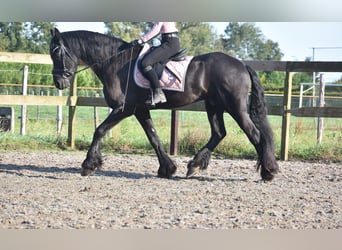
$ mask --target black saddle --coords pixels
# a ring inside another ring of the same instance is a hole
[[[169,60],[174,61],[182,61],[186,59],[186,56],[187,48],[185,48],[179,51],[174,55],[169,58]]]

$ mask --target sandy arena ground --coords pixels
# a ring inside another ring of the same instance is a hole
[[[341,211],[342,207],[342,166],[338,164],[308,163],[300,162],[279,162],[281,171],[272,183],[263,183],[254,168],[255,161],[244,160],[212,159],[207,170],[190,179],[185,179],[186,166],[190,158],[181,156],[173,157],[178,166],[175,177],[169,180],[157,178],[158,162],[156,156],[127,155],[105,155],[104,169],[88,177],[80,177],[80,166],[85,156],[85,152],[0,152],[0,228],[101,228],[128,229],[200,228],[209,229],[214,228],[225,229],[229,228],[304,229],[318,228],[325,229],[342,227]]]

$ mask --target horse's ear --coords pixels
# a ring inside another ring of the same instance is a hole
[[[50,33],[51,31],[51,36],[53,37],[57,37],[55,38],[60,39],[61,35],[60,36],[60,31],[56,28],[52,29],[51,29]]]

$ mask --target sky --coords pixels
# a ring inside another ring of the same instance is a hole
[[[342,22],[255,22],[254,24],[260,29],[265,38],[278,43],[280,48],[284,55],[282,59],[284,61],[303,61],[308,57],[314,58],[314,61],[342,61]],[[80,30],[88,30],[103,33],[104,31],[104,24],[101,22],[57,22],[57,26],[61,31]],[[211,23],[218,34],[224,34],[224,30],[228,23],[226,22],[213,22]],[[341,77],[341,73],[330,73],[326,75],[327,82],[332,81]]]

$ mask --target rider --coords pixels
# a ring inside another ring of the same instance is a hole
[[[150,31],[138,39],[138,44],[142,45],[147,42],[154,38],[160,34],[162,39],[160,46],[155,48],[145,55],[141,62],[141,64],[144,76],[151,82],[152,93],[152,99],[147,101],[146,103],[152,105],[159,103],[163,103],[167,101],[164,93],[161,88],[158,76],[153,67],[155,63],[161,62],[166,60],[178,52],[180,48],[178,33],[175,22],[154,22],[154,25]]]

